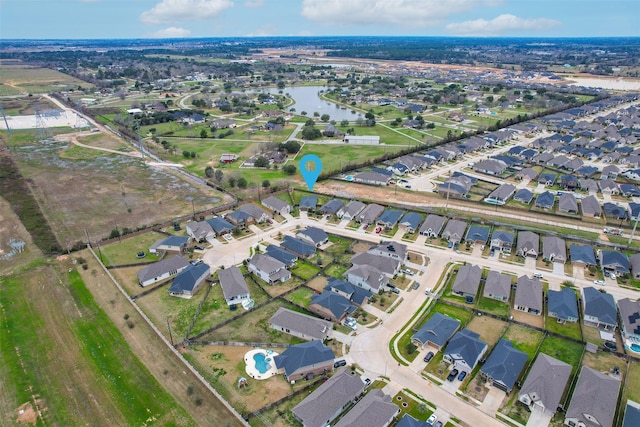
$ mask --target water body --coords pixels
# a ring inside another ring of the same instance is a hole
[[[320,116],[324,114],[329,114],[331,120],[339,121],[344,119],[351,120],[355,120],[360,117],[364,116],[360,113],[355,113],[349,108],[344,109],[336,104],[319,98],[319,92],[331,90],[331,88],[324,86],[301,86],[297,87],[288,87],[282,90],[275,88],[265,90],[265,92],[276,94],[284,94],[289,96],[296,102],[287,108],[295,108],[295,112],[298,114],[303,111],[306,111],[308,117],[313,118],[314,112],[318,112]]]
[[[593,88],[598,88],[614,90],[633,91],[640,90],[640,80],[631,79],[615,78],[579,77],[571,77],[567,79],[572,82],[568,84]]]

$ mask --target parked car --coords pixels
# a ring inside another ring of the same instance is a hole
[[[412,270],[408,269],[403,269],[402,272],[410,276],[413,276],[414,274],[414,272]]]
[[[434,427],[443,427],[443,423],[441,421],[437,421],[434,425]]]
[[[542,273],[534,273],[533,277],[535,278],[542,279],[544,277]]]
[[[398,288],[394,288],[390,290],[392,291],[392,292],[396,294],[400,294],[400,290]]]
[[[454,368],[450,373],[447,378],[447,380],[451,382],[454,381],[457,376],[459,372],[458,370]]]
[[[417,282],[415,284],[414,282],[413,289],[413,290],[417,290],[418,289],[420,284]]]
[[[346,366],[347,363],[346,360],[342,359],[334,362],[334,368],[338,368],[344,366]]]
[[[467,372],[466,371],[462,371],[458,376],[458,380],[463,381],[465,378],[467,374]]]
[[[371,380],[369,378],[365,378],[364,382],[365,384],[365,386],[369,386],[371,384]]]
[[[204,247],[200,245],[196,245],[195,244],[194,249],[199,250],[204,250]]]
[[[614,280],[616,280],[616,276],[615,273],[611,272],[609,275],[610,278]]]
[[[434,414],[432,414],[426,421],[428,425],[433,426],[437,421],[437,416]]]
[[[607,283],[603,280],[594,280],[594,282],[592,282],[596,285],[605,286],[606,284]]]
[[[431,351],[429,351],[425,356],[423,360],[428,363],[433,357],[434,355],[435,354]]]
[[[379,226],[375,228],[375,233],[378,234],[382,231],[382,227]]]

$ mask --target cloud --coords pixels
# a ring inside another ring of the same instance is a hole
[[[491,20],[480,19],[448,24],[445,28],[448,32],[460,35],[498,35],[511,32],[534,31],[546,30],[561,25],[561,22],[552,19],[542,18],[525,19],[509,14],[503,14]]]
[[[327,24],[350,25],[367,25],[390,24],[417,27],[426,27],[435,26],[450,16],[459,13],[483,6],[495,6],[503,2],[499,0],[386,0],[303,0],[302,9],[302,15],[310,20],[319,21]]]
[[[140,19],[143,23],[152,24],[168,24],[177,22],[203,20],[217,16],[218,14],[234,5],[231,0],[162,0],[151,9],[144,12],[140,15]]]
[[[246,0],[244,4],[245,4],[246,7],[251,8],[256,8],[260,7],[264,5],[264,0]]]
[[[157,31],[149,35],[149,37],[154,38],[176,38],[187,37],[191,35],[191,31],[187,29],[176,27],[169,27]]]

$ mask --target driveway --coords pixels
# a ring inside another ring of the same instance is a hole
[[[505,392],[501,390],[496,387],[491,387],[483,402],[483,406],[490,411],[497,412],[501,405],[505,397]]]
[[[559,262],[554,262],[553,265],[553,272],[554,274],[563,275],[565,274],[564,268],[564,264]]]
[[[552,416],[546,414],[539,410],[531,410],[530,416],[526,425],[527,427],[531,427],[548,426],[551,420]]]

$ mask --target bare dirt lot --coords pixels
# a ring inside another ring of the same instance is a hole
[[[490,345],[490,347],[497,343],[498,340],[504,331],[508,323],[486,316],[482,316],[480,317],[476,316],[467,324],[466,328],[480,334],[480,339]]]

